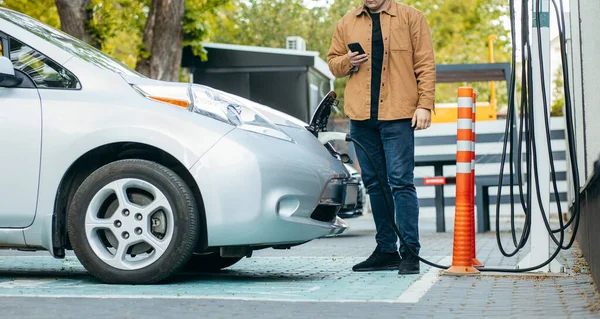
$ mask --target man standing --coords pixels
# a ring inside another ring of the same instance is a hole
[[[393,198],[397,222],[402,238],[417,255],[420,249],[418,224],[419,212],[418,200],[414,183],[414,131],[429,128],[431,119],[431,113],[434,109],[435,83],[436,72],[432,40],[428,24],[422,12],[393,0],[364,0],[364,5],[345,15],[337,24],[327,59],[331,71],[337,78],[349,76],[345,90],[344,107],[345,113],[350,119],[350,135],[367,149],[385,182],[384,189],[389,199]],[[362,149],[356,148],[357,155],[363,180],[370,196],[372,210],[377,232],[376,237],[377,246],[369,258],[354,266],[353,271],[399,270],[399,274],[418,274],[420,270],[418,258],[408,252],[408,248],[401,244],[398,255],[397,237],[375,171]],[[348,44],[359,42],[366,54],[361,55],[348,49]]]

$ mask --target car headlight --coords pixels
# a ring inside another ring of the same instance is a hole
[[[206,86],[190,84],[187,88],[180,86],[134,85],[134,88],[147,98],[181,107],[186,108],[191,112],[212,118],[235,126],[240,129],[265,135],[287,141],[293,142],[293,139],[281,130],[273,123],[257,111],[253,106],[258,104],[249,100],[226,93]]]

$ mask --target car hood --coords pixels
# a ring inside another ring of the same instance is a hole
[[[203,87],[207,87],[233,97],[238,100],[243,101],[246,106],[253,109],[272,122],[277,125],[299,128],[305,128],[309,125],[299,119],[267,106],[250,100],[237,95],[226,92],[209,86],[197,84],[193,84],[194,86]],[[121,74],[125,81],[132,85],[142,85],[163,86],[167,89],[178,88],[187,88],[191,83],[161,81],[148,78],[130,76]]]

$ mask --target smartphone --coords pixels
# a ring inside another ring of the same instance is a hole
[[[348,44],[348,48],[349,48],[351,52],[358,52],[360,56],[361,55],[365,54],[365,52],[360,44],[361,43],[355,42],[353,43]]]

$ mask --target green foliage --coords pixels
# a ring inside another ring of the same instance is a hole
[[[209,22],[215,23],[216,22],[215,18],[216,10],[221,7],[226,5],[230,0],[186,0],[186,9],[183,24],[184,37],[183,42],[184,47],[186,46],[190,46],[194,55],[199,56],[204,60],[207,58],[206,53],[202,46],[201,42],[206,39],[210,31]]]
[[[443,0],[408,0],[404,2],[424,12],[432,32],[436,60],[436,64],[489,63],[488,44],[488,37],[494,33],[498,38],[494,43],[494,54],[496,62],[511,62],[510,32],[503,23],[508,13],[508,1],[502,0],[463,0],[459,1]],[[455,102],[457,87],[462,86],[472,86],[478,94],[478,101],[490,101],[489,82],[476,82],[474,83],[459,83],[437,84],[436,89],[436,103]],[[498,82],[496,86],[497,107],[508,104],[507,87],[505,82]]]
[[[0,6],[8,8],[28,15],[44,23],[56,28],[60,28],[60,21],[54,0],[0,0]]]
[[[92,37],[93,44],[109,55],[122,61],[129,66],[134,68],[138,60],[145,55],[151,54],[143,48],[144,29],[149,8],[152,0],[92,0],[89,9],[92,15],[87,27],[87,31]],[[183,44],[191,46],[194,54],[205,57],[201,42],[207,38],[209,30],[208,22],[214,23],[219,20],[215,17],[215,10],[229,2],[229,0],[186,0],[186,9],[183,24],[184,40]],[[60,28],[60,21],[54,0],[0,0],[0,5],[26,14],[55,28]]]
[[[563,116],[563,110],[565,105],[564,86],[563,73],[562,66],[555,71],[554,76],[554,89],[552,93],[552,97],[551,116]]]
[[[92,0],[90,7],[92,14],[92,18],[88,24],[88,33],[92,36],[93,44],[109,55],[120,60],[124,63],[133,68],[141,53],[144,27],[146,19],[146,12],[151,0],[114,0],[110,1],[102,0]]]
[[[120,60],[129,66],[134,67],[137,60],[141,44],[146,16],[145,11],[151,0],[92,0],[89,9],[92,14],[92,18],[87,25],[87,31],[92,37],[92,44],[111,56]],[[0,5],[28,15],[55,28],[60,29],[60,20],[54,0],[0,0]]]
[[[307,44],[307,50],[317,50],[322,54],[326,53],[325,49],[329,39],[323,39],[327,34],[327,30],[322,27],[323,23],[322,18],[326,16],[326,9],[322,7],[316,7],[312,9],[306,8],[303,0],[232,0],[231,5],[218,11],[219,19],[214,21],[211,27],[214,31],[211,35],[211,41],[217,42],[246,45],[253,45],[278,48],[285,47],[285,37],[290,36],[300,36],[306,39],[310,39]]]

